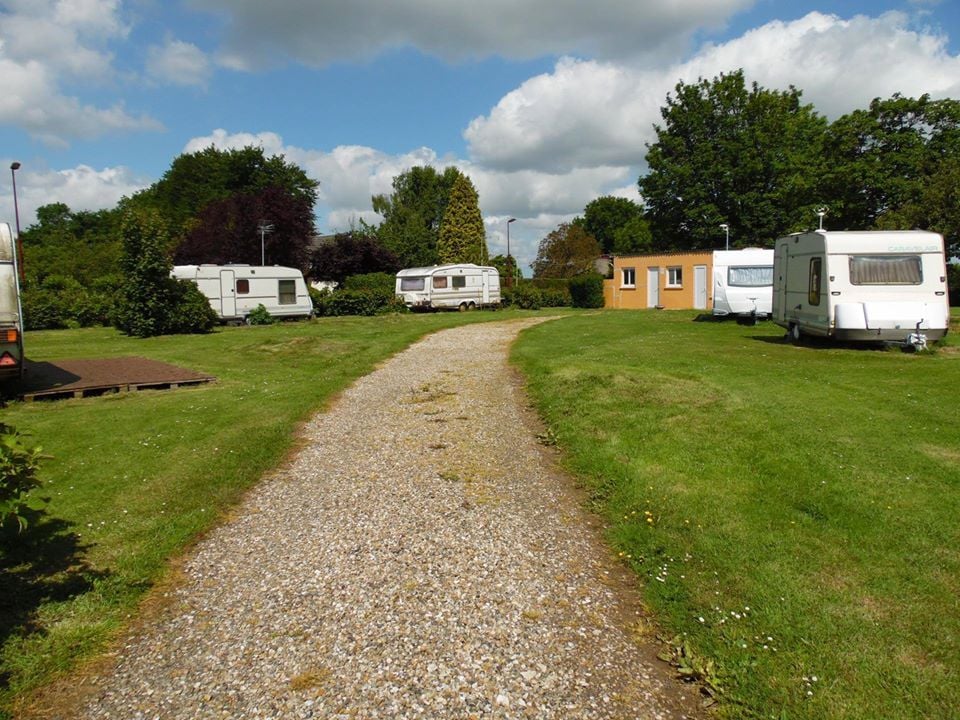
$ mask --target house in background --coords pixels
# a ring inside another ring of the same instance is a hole
[[[640,309],[647,308],[670,309],[691,309],[710,310],[713,302],[711,283],[713,260],[713,250],[644,255],[614,256],[612,278],[604,281],[605,308]]]

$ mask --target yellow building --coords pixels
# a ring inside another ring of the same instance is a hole
[[[613,277],[604,281],[605,308],[636,309],[648,308],[669,309],[711,309],[713,302],[711,281],[713,251],[706,250],[650,255],[635,255],[615,256],[613,260]]]

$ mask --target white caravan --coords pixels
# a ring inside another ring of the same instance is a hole
[[[449,309],[470,310],[480,307],[499,305],[501,300],[499,274],[497,268],[470,264],[451,264],[436,266],[404,269],[396,274],[396,296],[412,309]]]
[[[18,259],[16,253],[16,245],[10,227],[7,223],[0,223],[0,380],[19,379],[23,372],[22,312],[18,271]]]
[[[943,237],[935,233],[919,231],[818,231],[795,234],[778,239],[775,247],[773,321],[787,329],[794,342],[804,334],[852,341],[880,341],[923,347],[927,341],[942,338],[948,330],[949,308]]]
[[[772,249],[749,248],[740,250],[722,251],[713,251],[713,273],[714,277],[713,300],[713,314],[717,316],[769,317],[772,312],[773,280],[773,265],[774,253]]]
[[[221,320],[231,322],[243,321],[261,303],[272,316],[282,318],[311,316],[313,309],[312,302],[301,272],[297,269],[278,266],[253,266],[240,264],[222,265],[204,265],[174,266],[172,275],[179,279],[193,281],[209,300],[212,307]]]

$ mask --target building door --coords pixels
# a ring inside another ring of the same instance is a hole
[[[694,268],[694,309],[707,309],[707,267],[704,265],[696,265]]]
[[[235,273],[231,270],[220,270],[220,278],[221,314],[223,318],[236,317]]]
[[[652,308],[660,305],[659,284],[659,267],[651,267],[647,269],[647,307]]]

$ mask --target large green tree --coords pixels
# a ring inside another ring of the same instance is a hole
[[[441,173],[431,166],[416,166],[395,177],[393,181],[393,193],[389,195],[377,195],[372,198],[373,209],[384,218],[377,230],[377,235],[383,246],[395,254],[403,267],[427,266],[437,264],[438,260],[437,246],[440,226],[454,182],[462,174],[456,167],[448,167]]]
[[[545,237],[539,244],[537,257],[531,265],[535,278],[568,278],[587,273],[594,272],[594,261],[602,254],[598,241],[580,225],[569,223],[563,223]]]
[[[927,94],[917,99],[895,95],[887,100],[873,99],[868,109],[857,110],[834,121],[828,130],[825,152],[830,161],[823,175],[822,194],[828,207],[827,226],[834,229],[927,229],[942,233],[952,254],[960,253],[960,102],[951,99],[931,100]]]
[[[575,219],[574,223],[579,224],[599,242],[603,253],[612,254],[625,254],[644,251],[651,247],[652,238],[649,226],[643,216],[644,211],[642,206],[627,198],[611,196],[603,196],[592,201],[585,207],[583,216]]]
[[[261,147],[222,150],[211,146],[203,150],[178,156],[158,182],[123,202],[125,206],[149,207],[158,211],[169,230],[173,246],[177,246],[198,223],[201,215],[210,206],[241,195],[249,202],[268,192],[280,192],[288,197],[290,204],[299,208],[301,226],[312,228],[314,207],[317,197],[318,182],[309,178],[300,166],[286,160],[282,155],[266,156]],[[255,221],[250,233],[256,234]]]
[[[472,182],[466,175],[460,174],[454,181],[439,230],[437,251],[439,263],[469,263],[486,264],[488,256],[484,225],[478,202],[478,194]]]
[[[822,150],[826,121],[809,106],[801,103],[801,92],[793,87],[786,91],[766,90],[755,83],[748,90],[742,70],[693,84],[679,83],[661,111],[664,124],[655,126],[657,141],[648,148],[649,173],[638,181],[657,249],[705,249],[722,245],[724,236],[719,224],[729,223],[732,245],[769,245],[783,233],[809,227],[821,200],[817,193],[817,182],[824,163]]]

